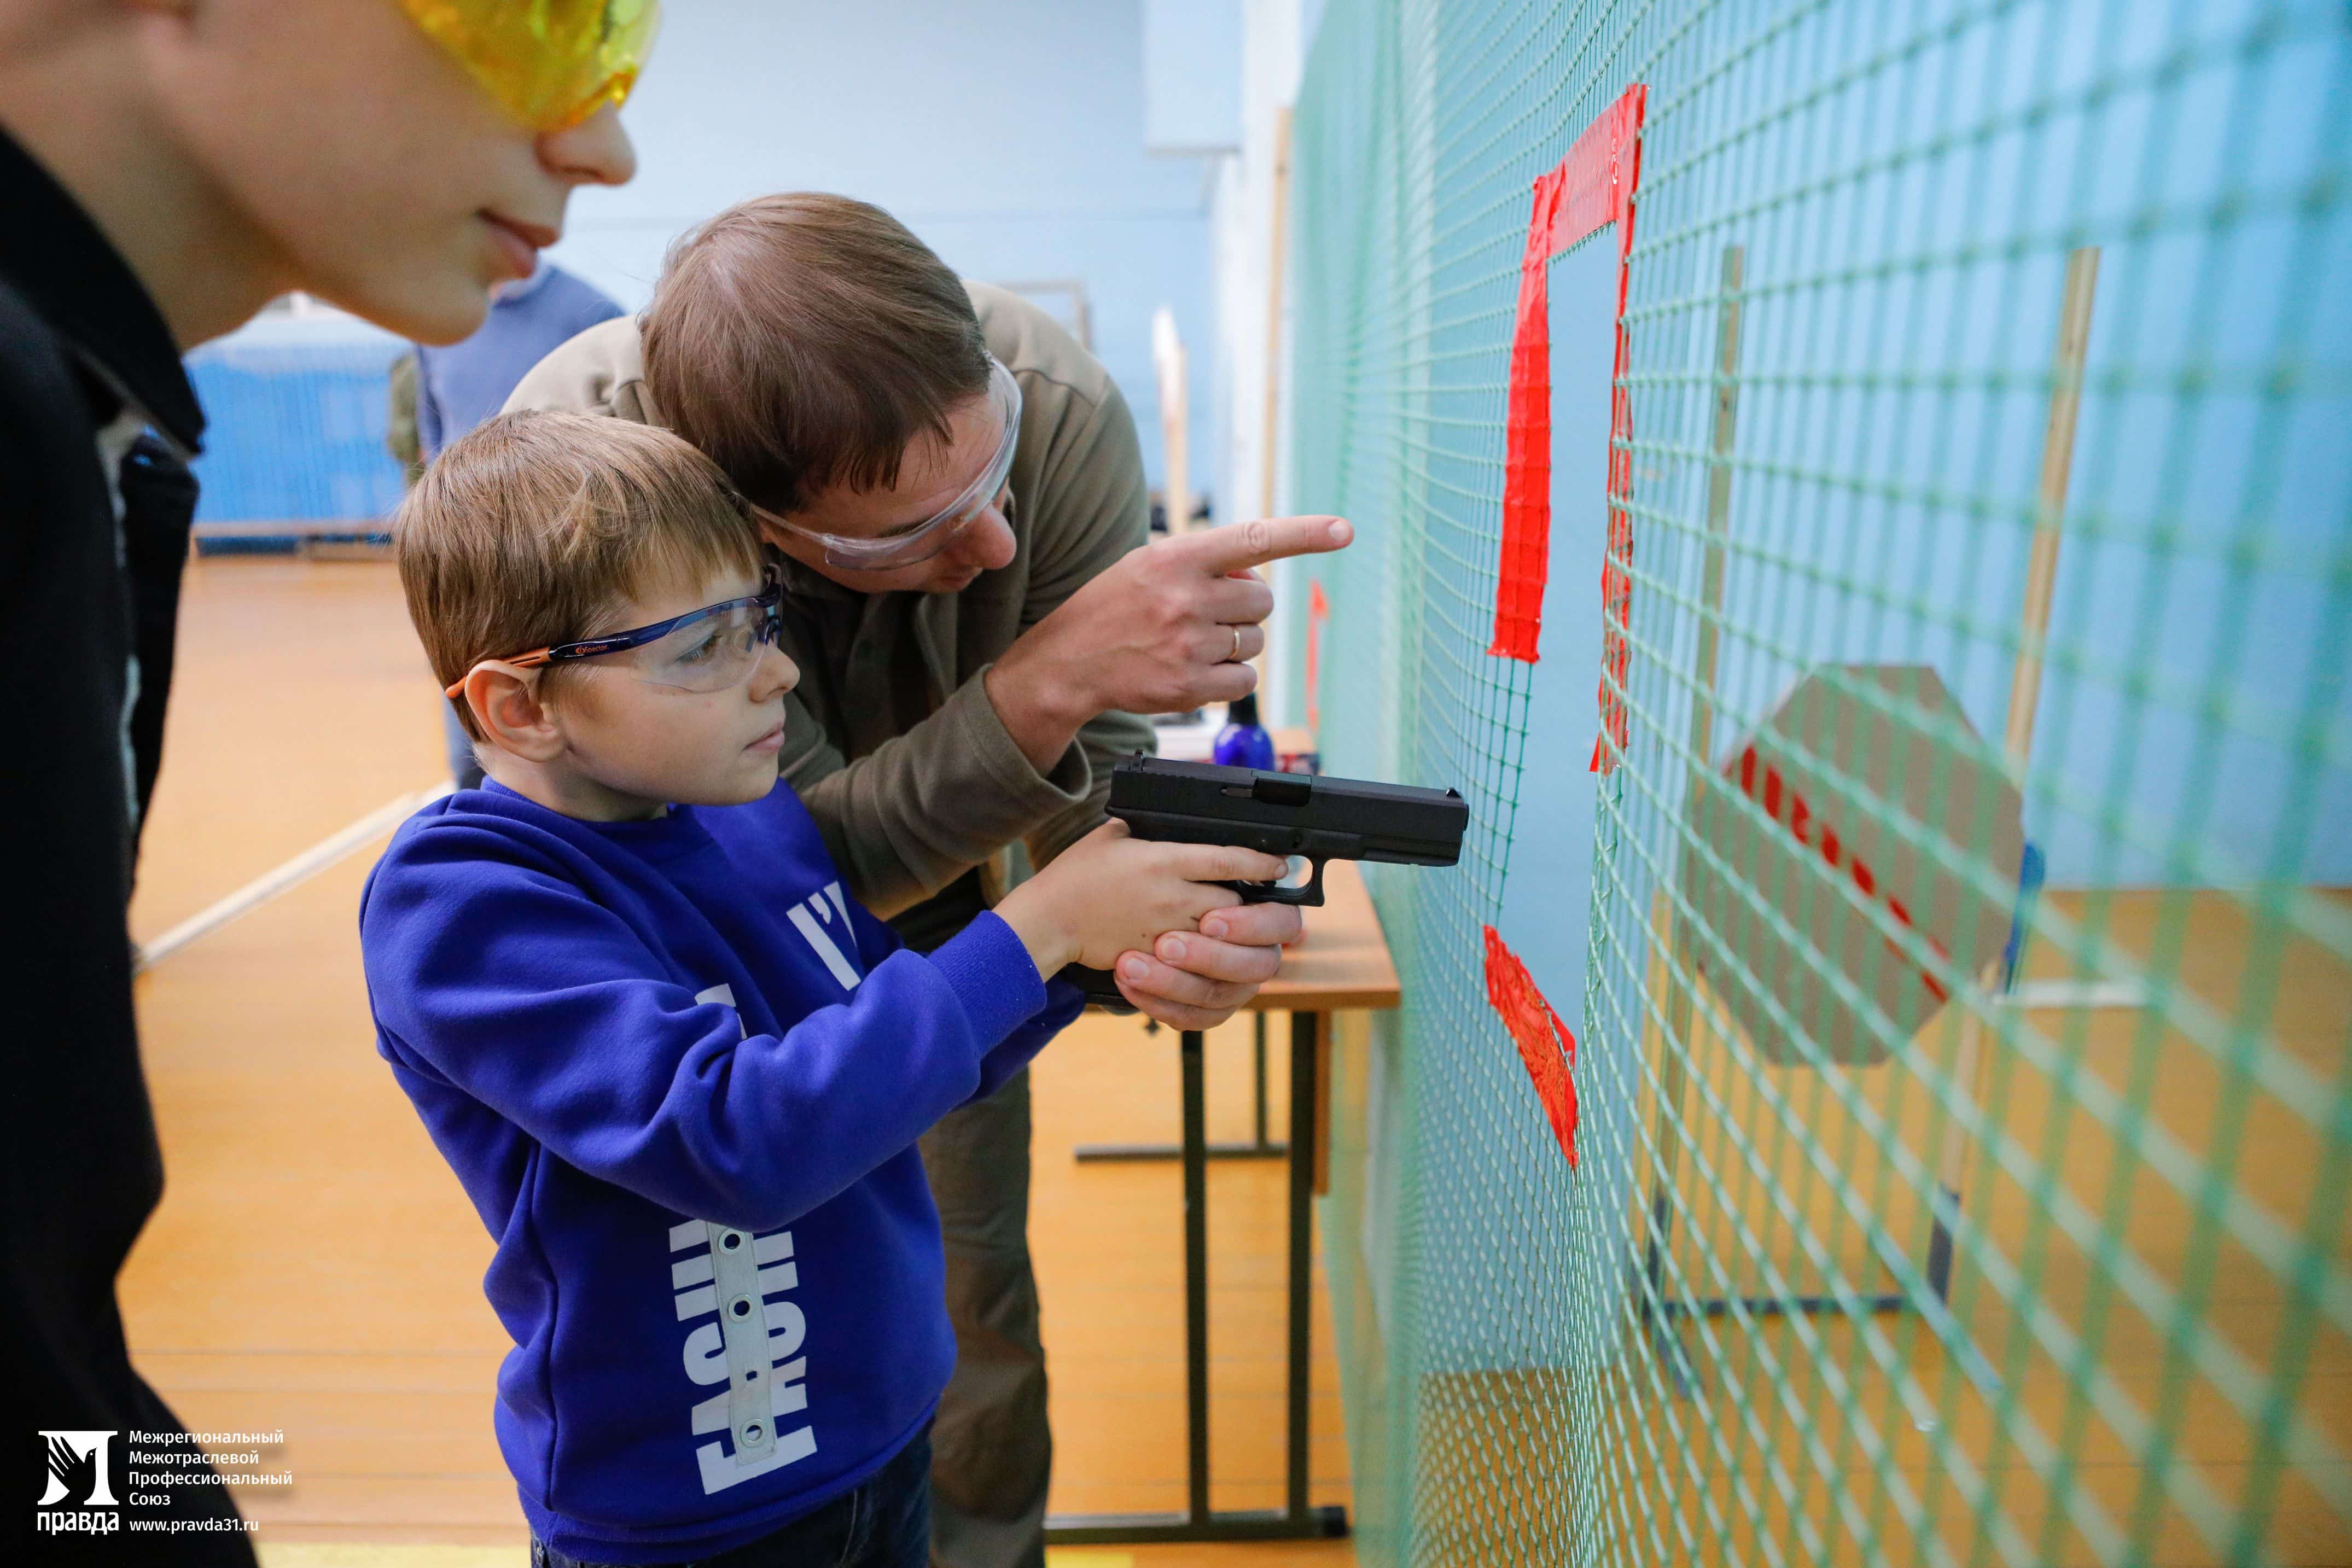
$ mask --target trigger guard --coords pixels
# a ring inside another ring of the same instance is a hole
[[[1235,892],[1245,904],[1275,904],[1298,907],[1319,907],[1324,904],[1323,886],[1324,860],[1309,860],[1312,873],[1307,883],[1297,888],[1288,888],[1276,883],[1228,881],[1220,884]]]

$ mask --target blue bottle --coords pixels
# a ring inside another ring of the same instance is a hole
[[[1271,735],[1259,722],[1256,695],[1252,692],[1229,704],[1227,721],[1213,742],[1213,759],[1215,764],[1270,770],[1276,768],[1276,751]]]

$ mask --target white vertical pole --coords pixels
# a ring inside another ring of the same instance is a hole
[[[2032,739],[2068,486],[2100,252],[2096,247],[2080,247],[2070,254],[2064,279],[2035,511],[2004,739],[2004,763],[2021,788]],[[1971,1140],[1958,1116],[1948,1108],[1940,1155],[1938,1207],[1930,1249],[1928,1276],[1938,1298],[1948,1300],[1954,1248],[1950,1218],[1957,1216],[1969,1168]],[[1957,1027],[1952,1082],[1969,1083],[1969,1104],[1984,1106],[1990,1058],[1983,1015],[1964,1004]],[[1999,960],[1978,976],[1981,988],[1989,993],[2000,983]]]
[[[1171,309],[1164,305],[1155,312],[1152,327],[1152,342],[1163,444],[1163,498],[1169,532],[1172,537],[1189,531],[1194,504],[1189,473],[1189,389],[1186,353]]]

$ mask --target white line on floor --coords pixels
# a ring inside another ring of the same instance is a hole
[[[317,875],[379,837],[386,835],[420,807],[450,792],[453,786],[446,781],[403,795],[318,843],[165,932],[137,950],[133,973],[142,973],[185,946]]]
[[[2027,1009],[2142,1009],[2147,1005],[2146,989],[2136,982],[2125,980],[2090,980],[2051,979],[2017,982],[2002,1000],[2007,1006]]]

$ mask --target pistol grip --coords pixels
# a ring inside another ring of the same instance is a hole
[[[1055,977],[1076,985],[1087,997],[1089,1005],[1113,1013],[1132,1014],[1138,1010],[1118,989],[1111,971],[1071,964],[1064,967]]]
[[[1321,906],[1324,903],[1323,884],[1324,859],[1310,857],[1311,875],[1307,884],[1292,889],[1276,883],[1226,882],[1220,884],[1235,892],[1244,903],[1286,904],[1295,906]],[[1074,964],[1066,967],[1055,977],[1076,985],[1086,995],[1090,1005],[1113,1012],[1129,1014],[1138,1011],[1124,997],[1109,971]]]

